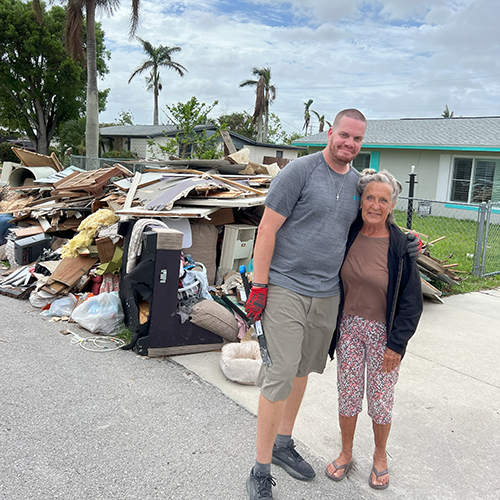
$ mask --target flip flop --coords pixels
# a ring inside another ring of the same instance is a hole
[[[335,467],[335,473],[339,470],[344,470],[343,474],[337,477],[332,474],[328,472],[328,465],[325,471],[326,476],[331,479],[337,482],[343,480],[347,473],[353,466],[353,461],[351,460],[350,462],[344,465],[340,466],[337,465],[336,461],[334,461],[330,464]]]
[[[382,490],[386,489],[389,485],[389,481],[386,482],[388,483],[382,484],[374,484],[372,481],[372,477],[371,472],[369,478],[369,483],[370,487],[371,487],[378,490]],[[378,472],[375,468],[375,466],[373,466],[372,471],[375,475],[378,478],[384,475],[388,474],[388,469],[382,470],[384,471]]]

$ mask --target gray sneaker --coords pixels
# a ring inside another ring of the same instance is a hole
[[[308,481],[313,479],[316,475],[311,465],[307,463],[295,449],[294,441],[291,439],[286,447],[277,447],[273,445],[272,463],[281,467],[293,477],[300,480]]]
[[[276,483],[274,479],[271,475],[265,475],[258,473],[254,474],[253,468],[251,473],[247,480],[246,485],[249,500],[258,500],[265,499],[272,500],[273,497],[272,492],[272,486],[276,486]]]

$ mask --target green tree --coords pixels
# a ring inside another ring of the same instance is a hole
[[[63,44],[65,20],[65,10],[57,5],[46,11],[42,7],[43,19],[39,24],[30,5],[18,0],[0,0],[0,120],[12,128],[23,130],[33,142],[37,151],[48,155],[50,143],[61,123],[78,117],[84,107],[86,80],[84,68],[68,56]],[[98,59],[101,70],[106,71],[102,30],[98,29],[99,42]]]
[[[141,66],[136,69],[130,77],[128,83],[136,76],[146,71],[150,71],[150,74],[146,78],[147,90],[152,90],[154,94],[154,111],[153,124],[158,126],[158,105],[159,93],[162,89],[162,85],[159,71],[161,67],[175,70],[182,78],[187,70],[187,69],[179,63],[172,60],[172,54],[183,50],[177,46],[161,46],[155,47],[149,42],[137,37],[141,43],[144,51],[148,57]]]
[[[147,142],[152,151],[156,146],[163,153],[169,155],[178,155],[182,158],[214,159],[222,157],[222,152],[218,149],[219,142],[220,128],[216,127],[214,134],[209,135],[201,125],[214,124],[215,120],[211,119],[208,115],[218,103],[216,100],[211,106],[201,102],[200,103],[194,95],[188,102],[184,103],[180,102],[171,106],[166,106],[168,111],[167,116],[170,122],[177,130],[176,137],[171,139],[166,145],[161,145],[153,139]]]
[[[100,128],[115,126],[134,125],[133,121],[134,119],[133,115],[132,115],[131,111],[127,111],[122,109],[118,115],[118,118],[115,118],[113,122],[101,123]]]
[[[221,128],[224,128],[248,138],[255,140],[257,140],[257,131],[252,123],[252,116],[248,112],[245,111],[241,112],[236,112],[226,115],[221,115],[217,120]]]
[[[447,104],[442,114],[442,117],[445,118],[452,118],[454,116],[454,112],[449,109],[448,105]]]
[[[86,155],[85,144],[85,139],[86,121],[84,116],[78,118],[66,121],[61,126],[59,135],[60,149],[62,157],[72,154],[82,156]]]
[[[85,60],[84,48],[86,52],[87,78],[86,113],[86,154],[90,157],[97,157],[99,152],[99,95],[97,82],[98,76],[98,69],[96,35],[96,23],[95,19],[96,7],[111,15],[120,6],[120,0],[65,0],[67,13],[65,40],[68,51],[75,60]],[[131,0],[131,9],[130,36],[134,35],[138,25],[140,0]],[[38,0],[33,0],[33,8],[38,14],[39,20],[42,3]],[[82,45],[82,31],[84,27],[84,10],[86,15],[86,44]]]
[[[271,84],[271,68],[261,68],[253,67],[252,74],[259,79],[257,80],[248,79],[242,82],[238,87],[255,86],[256,88],[256,101],[253,118],[253,123],[257,123],[258,127],[258,134],[257,141],[262,142],[267,142],[268,138],[269,118],[269,114],[270,104],[275,100],[277,91],[275,86]],[[262,131],[262,117],[264,117],[264,126]]]
[[[268,142],[274,144],[284,144],[291,145],[292,141],[302,137],[302,134],[298,132],[294,132],[290,134],[284,130],[279,117],[273,113],[271,113],[270,116],[269,133]]]

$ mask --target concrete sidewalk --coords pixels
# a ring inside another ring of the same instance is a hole
[[[500,495],[500,291],[496,290],[444,298],[444,304],[425,303],[423,316],[403,362],[397,387],[393,424],[388,446],[391,483],[389,489],[375,494],[388,499],[436,499],[443,500],[498,499]],[[316,481],[328,481],[322,474],[327,463],[335,458],[340,448],[340,436],[337,422],[336,367],[334,362],[329,362],[324,375],[312,375],[296,424],[294,437],[308,447],[322,461]],[[257,412],[258,388],[238,385],[225,379],[219,367],[219,352],[174,357],[176,361],[220,389],[229,397],[253,413]],[[373,443],[371,423],[365,408],[359,419],[355,443],[356,469],[349,474],[348,480],[338,484],[331,482],[331,495],[338,494],[349,482],[366,495],[374,494],[367,482],[372,463]]]
[[[44,321],[30,303],[0,296],[0,492],[0,499],[151,500],[245,500],[245,482],[255,457],[257,388],[238,385],[225,380],[219,368],[219,353],[180,356],[173,358],[143,358],[129,351],[98,353],[87,352],[59,332],[69,325]],[[311,483],[296,481],[279,468],[272,468],[278,482],[274,500],[453,499],[497,499],[500,495],[500,372],[498,368],[500,337],[497,324],[500,317],[500,291],[444,298],[444,305],[426,303],[422,321],[405,357],[396,393],[395,416],[389,444],[391,483],[389,489],[378,493],[367,486],[373,448],[370,421],[365,412],[360,416],[355,448],[356,469],[340,484],[325,478],[324,466],[337,455],[340,443],[336,415],[335,362],[329,363],[325,375],[311,377],[294,436],[301,452],[318,473]],[[92,335],[72,325],[83,338]]]

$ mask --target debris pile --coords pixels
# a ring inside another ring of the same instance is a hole
[[[201,339],[208,329],[223,338],[239,341],[248,329],[231,307],[218,299],[215,286],[217,266],[220,260],[228,266],[237,263],[248,263],[252,256],[255,231],[262,214],[264,200],[272,178],[280,170],[277,164],[262,165],[249,161],[248,150],[236,151],[221,160],[183,160],[176,158],[166,161],[140,161],[115,163],[96,170],[84,171],[72,166],[64,169],[55,156],[48,157],[18,149],[16,153],[22,163],[4,165],[2,180],[8,182],[0,189],[0,231],[0,259],[9,263],[0,276],[0,294],[21,299],[29,299],[32,305],[48,311],[53,304],[67,297],[74,297],[73,311],[81,309],[82,303],[104,294],[119,293],[124,315],[128,320],[132,309],[137,325],[148,326],[152,312],[154,272],[149,283],[141,267],[138,281],[126,281],[127,290],[121,290],[121,281],[126,272],[121,260],[131,258],[130,245],[138,244],[137,265],[150,260],[149,269],[154,271],[155,259],[145,235],[158,230],[181,231],[182,250],[178,258],[179,279],[174,282],[179,305],[177,314],[190,330],[183,337],[194,335],[191,331],[199,326]],[[236,236],[231,255],[221,256],[224,229],[228,224],[237,228],[236,233],[250,229],[251,238]],[[44,314],[52,321],[75,321],[71,312],[63,316]],[[208,286],[216,300],[209,306],[197,304],[211,299]],[[134,240],[132,229],[136,224],[143,231]],[[139,328],[132,328],[132,336],[138,334]],[[99,309],[97,301],[89,310]],[[219,276],[219,284],[224,284],[224,276]],[[213,316],[217,321],[206,320]],[[221,320],[226,317],[224,328]]]
[[[446,236],[441,237],[429,242],[423,244],[422,250],[417,260],[417,264],[421,275],[422,291],[424,296],[438,302],[442,302],[441,298],[442,292],[437,288],[431,284],[431,281],[445,283],[451,286],[456,286],[461,279],[456,268],[459,264],[440,260],[430,254],[430,249],[438,242],[444,240]],[[430,239],[425,235],[417,233],[421,239]]]

